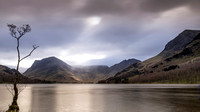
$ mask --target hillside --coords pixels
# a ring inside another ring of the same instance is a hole
[[[174,83],[196,83],[199,81],[200,73],[200,31],[194,30],[185,30],[174,39],[168,43],[165,47],[165,48],[161,53],[154,57],[144,61],[130,66],[120,72],[119,72],[113,77],[100,81],[100,83],[151,83],[160,82],[165,83],[169,82]]]
[[[124,60],[119,63],[114,65],[109,68],[109,74],[108,72],[109,75],[107,76],[113,76],[117,73],[121,71],[131,65],[137,63],[142,62],[140,60],[134,59],[127,59],[129,60]]]
[[[15,70],[13,69],[9,69],[11,68],[1,65],[0,66],[0,83],[13,83],[15,78]],[[51,83],[51,82],[43,80],[41,80],[31,79],[27,77],[22,75],[21,73],[19,76],[19,83]]]

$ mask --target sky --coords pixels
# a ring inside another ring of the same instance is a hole
[[[106,65],[110,66],[123,60],[133,58],[141,60],[145,60],[156,55],[163,50],[166,44],[180,33],[186,29],[200,30],[200,1],[198,0],[0,0],[0,64],[12,67],[16,66],[17,55],[16,48],[16,41],[9,33],[7,24],[14,24],[21,27],[24,24],[29,24],[31,27],[31,32],[25,34],[20,41],[20,48],[22,57],[28,54],[35,44],[40,46],[30,57],[22,61],[20,65],[22,71],[31,66],[34,60],[39,60],[43,58],[54,56],[62,60],[71,65]]]

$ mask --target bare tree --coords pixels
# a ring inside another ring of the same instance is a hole
[[[19,68],[20,62],[28,57],[32,54],[34,50],[35,50],[40,46],[33,45],[33,49],[31,50],[29,54],[23,57],[21,57],[20,50],[20,39],[27,33],[31,31],[30,25],[27,24],[22,26],[18,27],[17,26],[12,24],[8,24],[9,29],[11,36],[15,38],[17,42],[17,47],[16,45],[17,53],[17,63],[15,75],[15,79],[13,83],[13,100],[11,105],[10,105],[8,110],[6,111],[9,112],[17,112],[19,111],[19,107],[17,102],[19,93],[20,92],[18,88],[19,78]]]

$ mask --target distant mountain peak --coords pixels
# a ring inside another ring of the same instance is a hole
[[[135,61],[133,62],[138,61],[139,62],[141,61],[133,58],[131,59],[126,59],[120,62],[121,63],[126,62],[130,62]]]
[[[38,61],[62,61],[54,56],[50,56],[52,57],[48,57],[41,60],[35,60]]]
[[[75,77],[73,73],[71,73],[71,66],[67,64],[61,60],[55,57],[50,57],[40,60],[36,60],[33,64],[24,74],[29,77],[32,78],[39,79],[43,79],[52,81],[65,82],[78,82],[79,80],[79,79]]]
[[[112,76],[116,74],[116,73],[121,71],[131,65],[137,63],[141,62],[142,61],[133,58],[132,59],[124,60],[119,63],[114,65],[110,67],[110,71],[109,75]]]
[[[61,60],[53,56],[52,57],[48,57],[41,60],[35,60],[32,66],[32,67],[36,66],[39,67],[37,66],[42,66],[55,65],[59,65],[66,66],[70,68],[70,65],[67,64]]]

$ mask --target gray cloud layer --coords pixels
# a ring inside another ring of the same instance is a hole
[[[31,49],[32,44],[38,44],[40,47],[30,60],[38,59],[54,55],[63,59],[67,62],[72,62],[66,58],[69,55],[74,55],[87,53],[90,54],[101,54],[105,55],[105,59],[91,60],[85,64],[106,64],[111,65],[127,58],[137,58],[143,60],[155,55],[161,51],[166,43],[185,29],[199,29],[200,27],[199,21],[200,17],[199,13],[200,9],[199,7],[200,3],[199,0],[17,0],[13,1],[9,0],[0,0],[0,7],[0,51],[1,59],[0,64],[5,64],[10,62],[4,60],[14,60],[11,55],[14,55],[15,51],[15,40],[10,37],[6,24],[9,23],[20,25],[27,23],[31,25],[32,31],[23,38],[21,50],[25,52],[23,55],[28,52],[28,49]],[[86,21],[86,19],[94,16],[102,19],[101,23],[93,28],[88,28]]]

